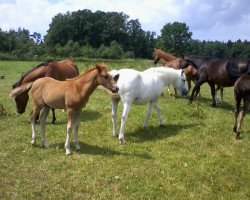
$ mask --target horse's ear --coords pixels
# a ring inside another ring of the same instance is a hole
[[[99,74],[102,70],[101,67],[97,64],[95,62],[95,67],[98,71]]]
[[[119,78],[120,74],[116,74],[113,78],[115,82],[117,82]]]

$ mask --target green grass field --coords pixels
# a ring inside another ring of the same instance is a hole
[[[4,75],[6,79],[0,79],[0,104],[4,105],[0,118],[0,199],[127,199],[226,199],[240,199],[245,200],[250,198],[250,131],[249,114],[247,114],[244,122],[240,141],[236,141],[232,131],[233,121],[233,88],[226,88],[224,93],[225,105],[215,108],[211,107],[211,99],[209,87],[205,83],[201,89],[200,107],[202,111],[198,116],[196,109],[196,104],[188,105],[186,98],[179,97],[175,99],[169,96],[165,89],[165,95],[158,101],[167,126],[163,128],[159,127],[156,112],[154,111],[147,129],[141,129],[148,106],[132,106],[125,132],[126,145],[120,145],[117,138],[112,136],[111,106],[110,99],[100,90],[96,90],[91,97],[87,105],[82,112],[79,138],[82,149],[78,152],[74,151],[72,143],[73,156],[65,156],[64,144],[66,137],[66,113],[56,110],[57,125],[51,125],[51,112],[47,120],[46,133],[47,139],[50,145],[49,149],[41,148],[39,139],[36,147],[31,147],[31,128],[29,120],[32,104],[30,100],[26,112],[22,115],[17,114],[14,100],[8,97],[13,83],[19,80],[22,73],[36,66],[40,62],[6,62],[0,61],[0,75]],[[142,70],[152,66],[146,59],[136,61],[106,61],[108,69],[131,68]],[[92,65],[92,61],[77,62],[80,71]],[[119,126],[122,109],[121,102],[119,108]],[[40,134],[39,123],[37,129]]]

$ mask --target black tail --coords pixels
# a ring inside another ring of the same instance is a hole
[[[250,63],[248,62],[247,66],[243,70],[237,66],[234,62],[230,61],[229,61],[226,66],[226,70],[228,74],[230,79],[231,79],[231,81],[235,82],[238,78],[246,74],[250,73]]]

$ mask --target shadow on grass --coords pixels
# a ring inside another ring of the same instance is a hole
[[[81,113],[81,122],[93,121],[97,119],[102,117],[102,114],[100,112],[91,110],[85,110],[83,109]],[[65,117],[64,119],[62,118],[59,119],[58,117],[56,120],[56,124],[54,124],[55,126],[58,125],[67,125],[67,111],[64,112]],[[46,121],[46,125],[47,125],[51,124],[52,126],[51,119],[52,119],[52,115],[50,114],[51,116],[48,116],[47,120]],[[37,125],[41,126],[40,125],[40,124],[38,120]],[[30,124],[30,121],[27,121],[28,124]],[[56,112],[60,112],[59,110]]]
[[[132,142],[138,143],[142,143],[146,141],[151,141],[160,140],[173,136],[177,135],[182,129],[190,128],[191,127],[196,126],[196,124],[189,124],[185,125],[175,124],[167,124],[163,127],[158,127],[160,126],[154,127],[150,126],[147,128],[139,128],[134,132],[126,132],[125,135],[125,139],[126,139]]]
[[[71,144],[71,148],[74,154],[75,153],[85,154],[92,155],[99,155],[108,157],[119,156],[133,157],[145,159],[152,159],[152,156],[147,153],[133,153],[120,152],[109,148],[103,147],[101,147],[85,143],[81,142],[79,142],[81,149],[76,152],[74,148],[74,144],[72,142]],[[64,149],[64,143],[61,143],[57,144],[51,144],[50,147],[51,148],[59,147],[60,149]]]
[[[232,104],[228,104],[230,103],[224,101],[221,105],[216,105],[215,109],[222,109],[224,110],[233,111],[233,109],[234,109]],[[199,101],[200,103],[204,103],[210,105],[212,108],[212,97],[210,98],[204,97],[200,97]],[[190,97],[190,96],[187,97],[178,97],[179,99],[183,99],[187,101],[187,105]],[[193,102],[194,105],[195,101],[195,99]]]

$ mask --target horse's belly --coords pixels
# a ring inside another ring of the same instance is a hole
[[[59,109],[66,109],[65,103],[64,99],[56,100],[58,99],[47,99],[45,98],[44,100],[47,105],[52,108]]]

